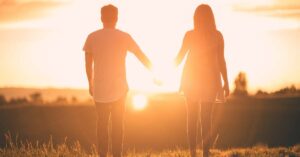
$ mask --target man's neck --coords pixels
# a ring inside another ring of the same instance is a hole
[[[103,25],[103,28],[106,29],[115,29],[116,28],[115,25]]]
[[[102,27],[105,29],[115,29],[115,27]]]

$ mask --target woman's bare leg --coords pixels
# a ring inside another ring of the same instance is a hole
[[[190,151],[191,157],[195,157],[196,155],[197,138],[198,122],[199,108],[199,104],[196,102],[187,101],[187,128],[189,144]]]
[[[202,139],[203,145],[203,157],[208,157],[209,155],[209,149],[211,148],[212,142],[211,137],[212,119],[212,109],[213,103],[211,102],[203,102],[201,105],[201,125],[202,133],[203,141]]]

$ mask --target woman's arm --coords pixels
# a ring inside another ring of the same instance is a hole
[[[218,33],[219,34],[218,36],[220,43],[219,48],[218,59],[219,63],[219,67],[223,80],[224,84],[223,89],[225,92],[225,94],[226,98],[229,94],[229,86],[227,74],[227,69],[224,53],[224,40],[222,35],[219,31]]]
[[[182,62],[182,61],[186,54],[189,49],[188,47],[187,34],[186,34],[183,40],[183,42],[180,50],[174,61],[176,67],[177,66]]]

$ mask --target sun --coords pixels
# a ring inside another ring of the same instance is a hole
[[[143,109],[147,106],[148,102],[148,100],[146,96],[141,94],[137,94],[139,95],[134,95],[132,99],[132,101],[134,109],[138,110],[142,110]]]

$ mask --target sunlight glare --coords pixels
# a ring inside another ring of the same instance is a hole
[[[185,32],[193,28],[193,16],[195,9],[200,3],[196,1],[172,1],[171,7],[168,1],[141,1],[137,0],[123,1],[102,0],[102,1],[64,0],[63,4],[54,8],[39,18],[3,23],[0,26],[1,35],[0,37],[1,43],[7,43],[1,45],[0,66],[1,74],[5,72],[1,77],[0,86],[16,86],[74,88],[87,88],[88,84],[85,74],[83,45],[89,33],[102,28],[100,17],[100,7],[111,3],[119,7],[119,20],[116,27],[130,34],[153,63],[153,71],[148,71],[131,52],[126,58],[126,69],[127,79],[130,89],[145,92],[177,92],[180,86],[180,82],[185,59],[177,69],[172,65],[172,61],[176,56],[180,48]],[[228,67],[228,75],[231,89],[234,87],[234,79],[241,70],[246,72],[250,81],[249,86],[249,91],[254,91],[259,88],[271,90],[290,83],[286,82],[298,82],[300,76],[293,67],[299,67],[296,59],[299,55],[296,42],[299,38],[297,33],[300,26],[300,22],[291,16],[281,17],[295,11],[283,10],[282,15],[274,12],[274,16],[269,16],[270,10],[266,12],[255,12],[255,7],[282,6],[283,2],[271,0],[250,0],[240,1],[236,0],[222,1],[215,1],[203,0],[202,3],[207,3],[212,6],[216,20],[217,28],[222,32],[225,42],[225,55]],[[264,74],[271,71],[268,78]],[[277,78],[271,82],[269,78]],[[19,44],[14,44],[17,38]],[[165,7],[169,5],[167,13]]]
[[[139,94],[132,97],[134,98],[132,100],[134,109],[138,110],[142,110],[143,109],[147,106],[148,102],[148,100],[146,96],[141,94]]]

